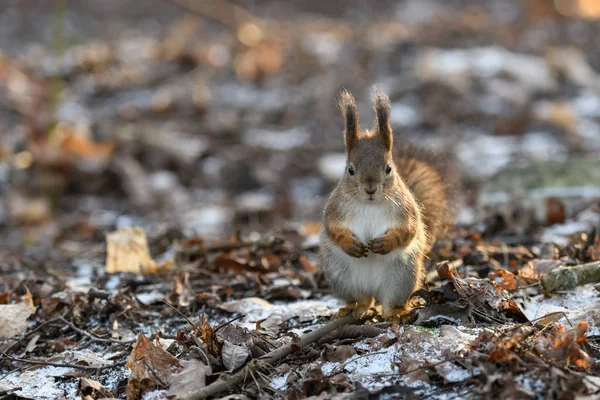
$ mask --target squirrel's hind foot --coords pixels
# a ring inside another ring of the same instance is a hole
[[[414,313],[415,309],[411,308],[406,305],[403,306],[390,308],[385,310],[383,315],[386,321],[390,322],[394,324],[402,325],[410,323],[414,318]]]
[[[346,316],[351,315],[355,318],[360,320],[364,320],[371,319],[378,315],[379,312],[375,306],[375,299],[371,297],[371,298],[359,301],[360,302],[349,302],[346,306],[342,308],[334,315],[334,319],[341,318]]]

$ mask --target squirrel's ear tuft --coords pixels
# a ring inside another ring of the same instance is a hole
[[[354,98],[351,93],[344,89],[340,94],[338,98],[338,104],[345,120],[345,129],[344,133],[346,148],[349,151],[357,141],[359,136],[358,111]]]
[[[380,92],[375,88],[373,87],[372,96],[376,118],[377,131],[387,149],[392,150],[393,139],[392,128],[391,130],[390,119],[391,105],[388,96]]]

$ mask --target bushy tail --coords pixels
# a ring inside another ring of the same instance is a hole
[[[422,206],[424,220],[430,242],[437,240],[454,224],[455,206],[455,201],[458,184],[456,177],[449,163],[440,156],[407,143],[403,143],[395,146],[394,157],[400,175],[417,200]]]

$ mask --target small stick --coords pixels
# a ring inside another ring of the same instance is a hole
[[[215,328],[214,331],[216,332],[220,329],[236,321],[245,317],[245,315],[241,315],[239,316],[234,318],[228,321],[223,323]]]
[[[174,306],[165,300],[164,299],[161,301],[174,310],[190,324],[194,329],[198,329],[198,326],[195,324],[186,316],[179,310]]]
[[[600,261],[596,261],[585,264],[569,267],[561,266],[542,276],[542,284],[545,291],[554,292],[565,290],[572,290],[581,285],[592,283],[600,282]]]
[[[51,366],[72,368],[87,371],[96,371],[118,367],[123,366],[127,363],[127,360],[113,363],[109,365],[101,366],[97,367],[91,366],[84,366],[75,364],[61,363],[57,363],[45,361],[38,360],[17,358],[5,354],[0,358],[4,360],[9,360],[17,362],[21,362],[30,364]]]
[[[253,369],[261,369],[273,363],[295,351],[312,343],[324,336],[343,326],[358,322],[353,316],[348,316],[343,318],[332,321],[326,325],[306,334],[297,342],[293,342],[280,347],[261,357],[252,361],[239,371],[232,375],[227,376],[223,376],[218,380],[194,393],[187,396],[183,400],[197,400],[204,399],[230,389],[243,381],[245,376]]]
[[[62,317],[58,317],[59,320],[67,324],[70,328],[79,333],[91,339],[92,341],[109,343],[124,344],[131,344],[135,343],[137,339],[123,340],[107,338],[102,338],[95,335],[88,331],[79,328],[61,316]]]

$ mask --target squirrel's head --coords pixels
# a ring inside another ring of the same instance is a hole
[[[391,107],[388,97],[374,89],[372,95],[376,117],[372,130],[361,131],[358,122],[358,111],[354,98],[347,90],[343,90],[340,95],[338,101],[340,108],[345,119],[345,127],[344,134],[347,157],[346,169],[342,181],[346,189],[352,192],[357,198],[367,202],[378,201],[385,197],[387,191],[393,187],[398,178],[392,158],[393,136],[389,120]]]

